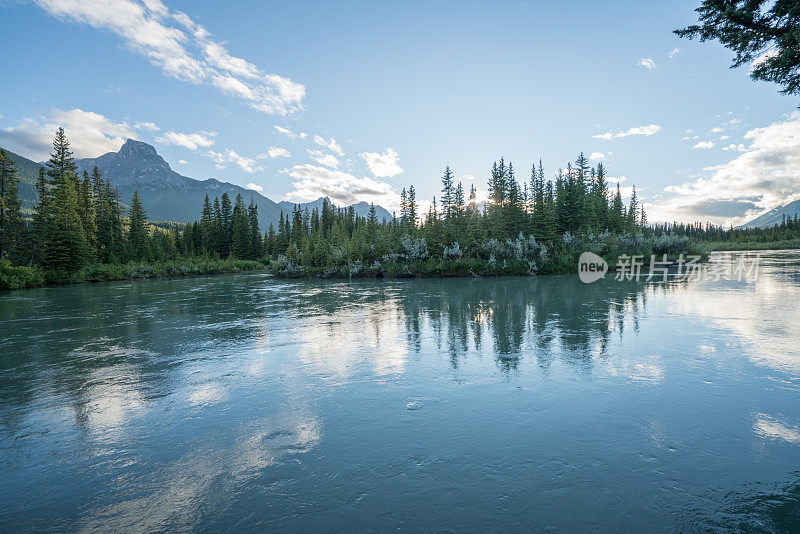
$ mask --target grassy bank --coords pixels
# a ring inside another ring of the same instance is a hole
[[[93,264],[76,271],[58,271],[20,266],[12,266],[7,262],[0,262],[0,290],[17,289],[78,283],[151,278],[177,277],[242,272],[264,270],[266,265],[255,261],[234,259],[186,258],[176,260],[156,262],[132,262],[125,264]]]
[[[800,239],[788,240],[768,242],[711,242],[705,244],[710,251],[722,251],[777,250],[800,249]]]
[[[647,267],[652,255],[660,262],[665,254],[669,260],[674,261],[681,255],[698,255],[705,259],[707,255],[705,248],[686,237],[673,235],[645,236],[641,234],[615,234],[603,232],[580,236],[567,233],[552,242],[542,243],[530,236],[519,235],[516,239],[490,239],[485,243],[462,247],[458,242],[437,250],[429,247],[425,239],[406,236],[401,240],[401,246],[390,253],[368,259],[343,247],[335,248],[319,255],[290,248],[287,254],[271,259],[268,270],[276,276],[290,278],[376,278],[487,276],[527,276],[539,274],[565,274],[577,272],[579,256],[585,251],[592,252],[604,258],[613,271],[621,256],[639,256]]]

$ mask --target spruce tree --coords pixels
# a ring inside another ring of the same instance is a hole
[[[451,212],[454,201],[454,194],[455,194],[453,182],[454,175],[447,165],[444,174],[442,177],[442,186],[441,206],[444,219],[448,221],[451,219]]]
[[[231,218],[231,252],[236,258],[245,259],[250,257],[251,253],[251,238],[248,217],[245,205],[243,200],[241,194],[237,194]]]
[[[16,260],[22,244],[24,226],[22,220],[18,195],[18,179],[14,162],[4,150],[0,149],[0,260],[8,259],[9,261]]]
[[[45,266],[57,269],[72,270],[80,269],[85,263],[89,255],[89,248],[82,219],[79,214],[79,181],[76,173],[77,169],[63,128],[58,128],[53,144],[53,152],[47,164],[48,174],[53,185],[52,198],[52,213],[51,226],[48,230],[48,240],[47,255],[43,262]]]
[[[129,231],[128,235],[129,257],[135,260],[141,260],[146,258],[148,254],[148,238],[147,215],[142,205],[138,195],[138,190],[135,190],[132,198],[129,215]]]
[[[418,220],[418,205],[416,199],[416,193],[413,185],[409,187],[407,194],[407,223],[412,229],[416,228]]]
[[[52,196],[44,167],[40,167],[36,183],[37,197],[37,202],[34,208],[33,221],[33,236],[31,250],[28,262],[31,266],[34,262],[43,265],[48,255],[47,251],[49,247],[50,230],[52,223]]]
[[[258,218],[258,207],[251,198],[251,202],[248,208],[248,212],[250,235],[250,259],[256,260],[262,257],[263,253],[263,243]]]

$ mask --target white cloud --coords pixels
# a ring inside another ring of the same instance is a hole
[[[730,136],[726,135],[723,135],[719,137],[718,140],[721,140],[719,141],[730,139]]]
[[[296,138],[305,139],[308,134],[303,132],[299,133],[295,133],[291,130],[287,128],[276,125],[273,127],[280,133],[292,139],[298,139]]]
[[[155,123],[151,122],[138,122],[133,126],[137,129],[145,130],[150,131],[160,131],[160,129]]]
[[[609,140],[631,136],[649,136],[658,133],[662,128],[660,125],[652,124],[650,125],[634,127],[627,130],[616,132],[618,133],[607,132],[602,134],[594,135],[594,138],[605,140]]]
[[[281,157],[290,157],[291,155],[287,149],[279,147],[272,146],[267,148],[266,152],[258,156],[258,159],[271,159]]]
[[[615,183],[621,183],[627,180],[627,176],[622,176],[618,177],[607,177],[604,179],[608,182]]]
[[[263,187],[254,183],[249,183],[246,185],[246,189],[251,190],[258,192],[263,192]]]
[[[719,127],[715,127],[710,130],[712,134],[713,133],[721,133],[723,130],[723,128]]]
[[[340,163],[338,159],[334,155],[323,152],[325,151],[317,150],[307,149],[309,156],[315,161],[320,164],[333,168],[338,168]]]
[[[654,61],[651,57],[646,57],[644,58],[640,58],[637,64],[639,66],[645,67],[649,70],[653,70],[657,67]]]
[[[744,152],[748,149],[743,145],[745,144],[731,144],[722,148],[723,151],[733,151]]]
[[[240,155],[232,149],[228,148],[223,152],[208,151],[206,155],[214,161],[215,161],[218,167],[227,163],[232,163],[237,165],[244,171],[251,174],[263,170],[263,168],[256,165],[256,159],[245,157]]]
[[[592,161],[597,161],[602,159],[605,158],[605,154],[597,152],[592,152],[588,158]]]
[[[307,164],[290,167],[282,171],[290,176],[293,180],[294,189],[286,196],[287,200],[294,202],[307,202],[326,196],[338,205],[347,205],[363,201],[368,202],[374,202],[390,210],[396,209],[399,204],[399,195],[393,191],[390,185],[381,181],[366,177],[360,178],[346,172]]]
[[[207,132],[203,131],[196,133],[182,133],[169,131],[156,139],[156,142],[169,146],[171,145],[180,146],[195,151],[201,148],[209,147],[213,145],[216,132]]]
[[[709,141],[701,141],[692,146],[692,149],[708,149],[713,148],[714,144],[713,142]]]
[[[732,151],[744,151],[727,163],[714,167],[709,176],[699,178],[692,182],[666,187],[664,191],[675,196],[662,202],[655,209],[651,209],[652,220],[699,219],[722,224],[739,224],[765,211],[787,203],[800,197],[800,113],[795,112],[785,121],[748,131],[744,137],[751,142],[749,146],[731,145],[727,148]]]
[[[239,98],[255,109],[265,112],[284,115],[303,109],[302,101],[305,96],[305,87],[284,77],[268,73],[243,59],[232,56],[223,45],[212,39],[211,33],[182,12],[170,10],[159,0],[35,0],[41,8],[59,19],[88,25],[98,29],[110,31],[120,37],[129,49],[145,57],[168,76],[191,83],[210,85]]]
[[[676,47],[677,48],[673,48],[668,54],[668,56],[671,60],[673,58],[680,53],[681,49]]]
[[[67,111],[55,109],[47,116],[23,119],[15,126],[0,129],[0,143],[7,148],[37,161],[41,161],[47,159],[52,148],[52,141],[57,127],[63,127],[70,143],[74,156],[78,158],[95,157],[105,153],[118,150],[127,139],[137,139],[136,130],[124,122],[115,122],[100,114],[75,108]]]
[[[334,138],[326,139],[316,134],[313,139],[316,144],[325,147],[336,154],[340,156],[344,156],[344,153],[340,145],[339,145]]]
[[[475,180],[475,176],[471,174],[467,174],[462,177],[462,181],[473,181]]]
[[[188,161],[184,160],[178,160],[178,162],[176,163],[183,165],[188,164]]]
[[[365,152],[358,155],[364,159],[372,174],[377,177],[382,178],[396,176],[404,171],[399,165],[399,154],[391,148],[387,148],[384,153],[373,153]]]

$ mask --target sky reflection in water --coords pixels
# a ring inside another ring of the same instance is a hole
[[[786,252],[766,256],[757,282],[580,283],[576,277],[329,282],[282,281],[256,275],[73,286],[7,293],[0,297],[0,489],[4,496],[0,528],[196,530],[284,528],[326,531],[347,525],[355,530],[482,529],[664,530],[800,528],[798,465],[800,461],[800,267],[798,253]]]

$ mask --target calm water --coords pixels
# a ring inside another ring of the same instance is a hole
[[[281,281],[254,275],[72,286],[0,294],[0,530],[107,530],[444,531],[800,531],[800,252],[782,252],[766,256],[757,282],[580,283],[575,276],[511,279],[320,282]]]

